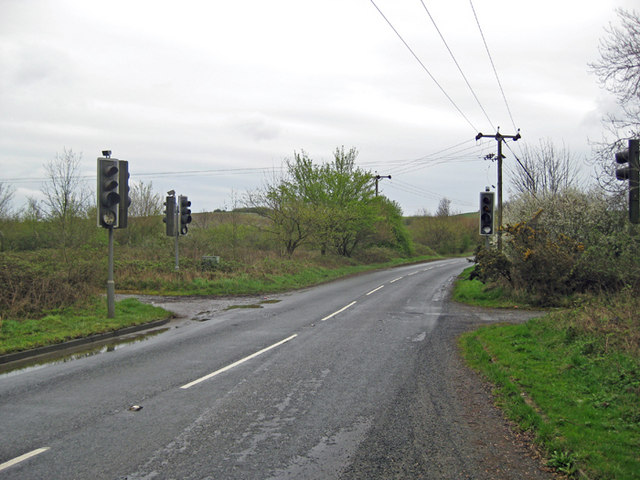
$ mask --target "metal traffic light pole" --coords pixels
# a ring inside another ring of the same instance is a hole
[[[179,270],[179,250],[178,237],[179,237],[177,229],[178,229],[179,215],[179,208],[175,208],[175,216],[174,223],[176,231],[174,236],[175,264],[174,270],[177,271]]]
[[[108,269],[107,292],[107,318],[115,318],[115,294],[114,271],[114,231],[113,227],[108,227]]]
[[[97,159],[97,227],[108,228],[108,268],[107,291],[107,318],[115,318],[115,294],[114,271],[114,228],[127,228],[128,207],[130,207],[128,162],[124,160],[112,159],[110,150],[102,150],[103,157]]]

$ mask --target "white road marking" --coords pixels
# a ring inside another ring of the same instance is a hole
[[[352,306],[358,302],[354,301],[352,302],[341,309],[321,319],[321,321],[325,321],[331,318],[344,311]]]
[[[231,369],[266,352],[283,344],[297,337],[297,333],[272,345],[250,355],[216,371],[191,382],[179,388],[186,389],[205,381]]]
[[[403,278],[405,277],[399,277],[397,278],[396,278],[390,281],[389,283],[393,283],[402,279]]]
[[[412,276],[420,272],[416,271],[415,271],[413,272],[408,274],[407,276]]]
[[[27,453],[13,459],[4,463],[0,464],[0,471],[4,470],[31,458],[44,452],[48,451],[51,447],[43,447],[45,448],[40,448]]]
[[[366,296],[368,296],[383,288],[385,286],[383,285],[380,286],[371,291],[366,294]]]

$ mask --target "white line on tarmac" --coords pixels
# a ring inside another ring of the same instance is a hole
[[[49,450],[51,447],[43,447],[45,448],[40,448],[27,453],[13,459],[4,463],[0,464],[0,471],[1,471],[18,464],[33,457]]]
[[[397,278],[396,278],[390,281],[389,283],[393,283],[402,279],[403,278],[405,277],[399,277]]]
[[[366,296],[368,296],[383,288],[385,286],[383,285],[380,286],[371,291],[366,294]]]
[[[297,337],[297,333],[272,345],[250,355],[216,371],[191,382],[179,388],[186,389],[191,387],[216,376],[237,366],[262,354],[287,342]]]
[[[352,302],[341,309],[321,319],[321,321],[325,321],[344,311],[352,306],[358,302],[354,301]]]

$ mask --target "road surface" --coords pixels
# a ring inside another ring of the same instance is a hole
[[[370,273],[275,297],[276,302],[212,313],[200,312],[198,321],[185,322],[147,340],[90,357],[22,370],[0,376],[0,479],[199,479],[548,478],[524,445],[515,444],[478,380],[460,364],[454,338],[461,332],[487,319],[447,301],[447,292],[455,276],[469,264],[463,259],[452,259]]]

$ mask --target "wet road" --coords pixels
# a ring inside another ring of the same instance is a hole
[[[184,322],[144,341],[103,354],[0,376],[0,477],[10,479],[72,478],[83,479],[165,479],[478,478],[536,478],[535,464],[519,464],[495,477],[487,473],[486,452],[496,448],[472,427],[460,398],[459,384],[451,377],[456,334],[480,320],[471,313],[452,313],[445,294],[454,278],[469,263],[459,258],[372,273],[276,297],[277,303],[211,313],[199,312],[198,322]]]

